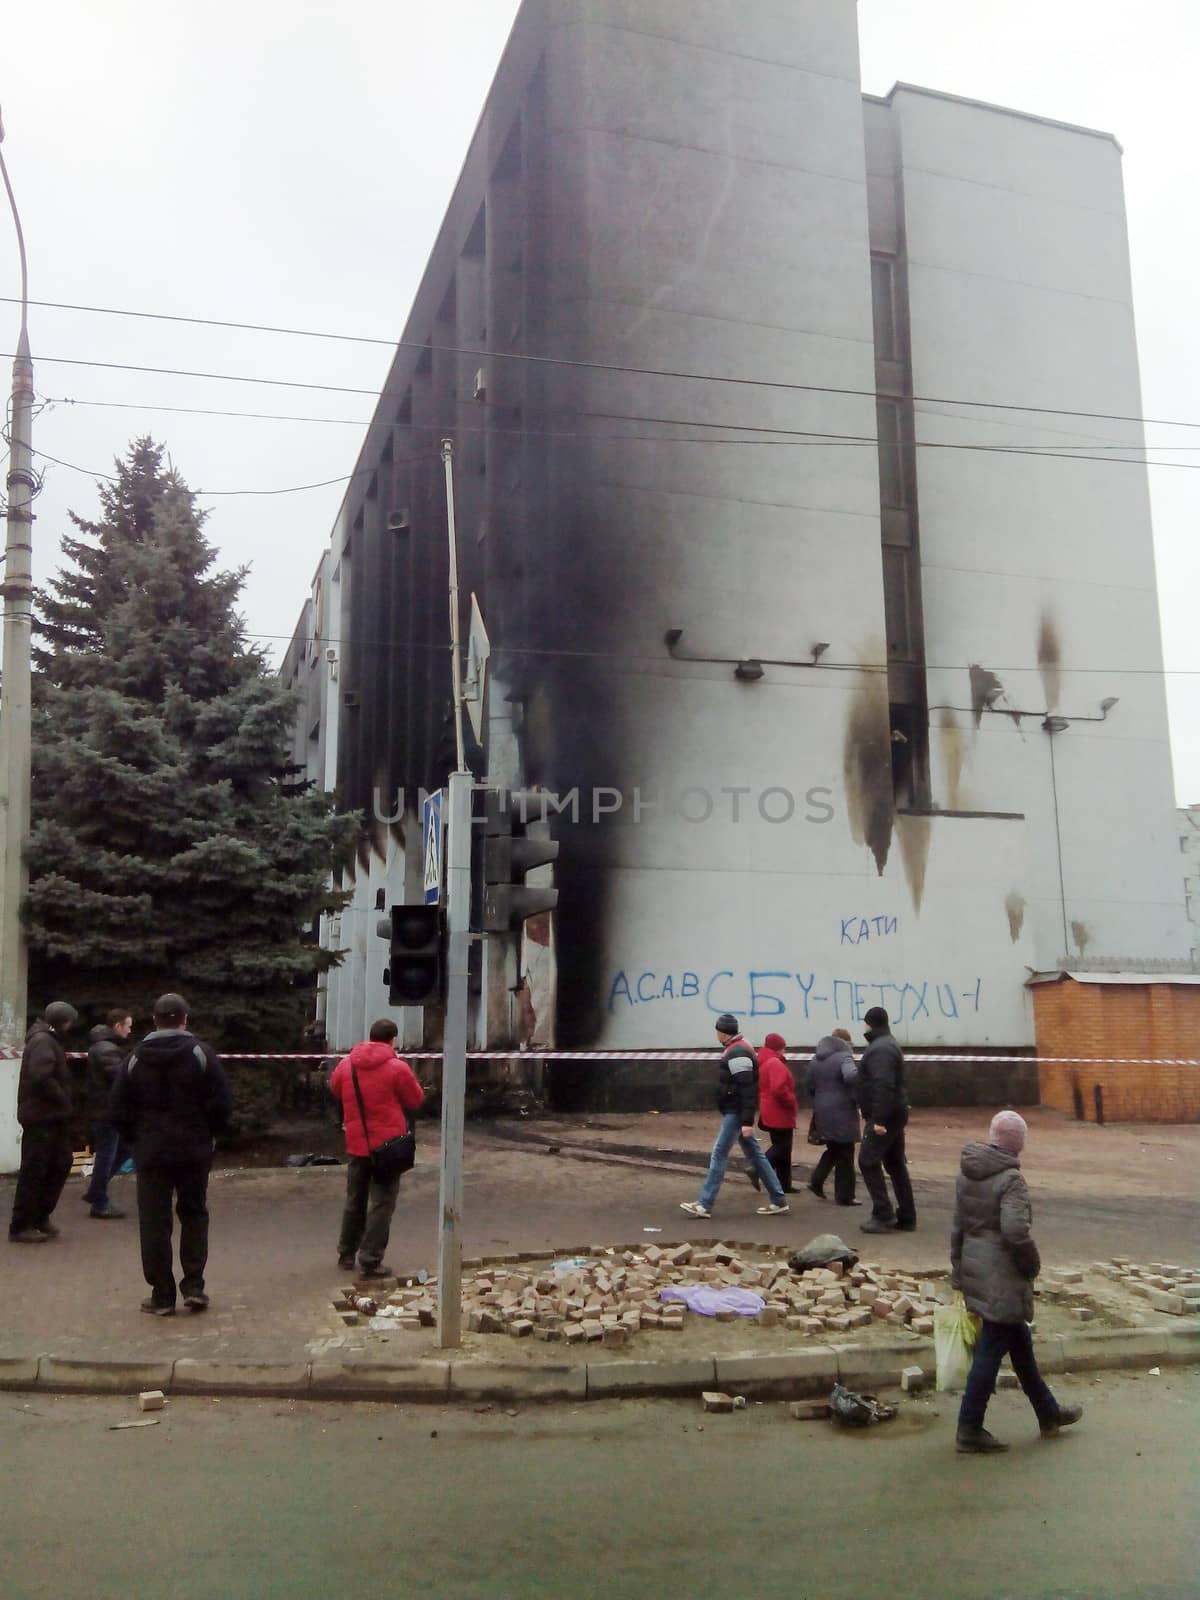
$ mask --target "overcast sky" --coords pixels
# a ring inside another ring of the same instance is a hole
[[[517,7],[513,0],[212,0],[204,8],[131,0],[45,0],[6,11],[0,97],[7,134],[5,152],[23,216],[34,298],[254,322],[398,338]],[[227,373],[378,390],[389,360],[387,349],[40,309],[30,316],[38,395],[55,400],[36,419],[36,446],[86,472],[47,463],[36,528],[38,582],[51,574],[68,508],[95,513],[94,479],[136,434],[153,433],[212,510],[208,529],[227,564],[251,564],[244,604],[250,631],[280,648],[291,632],[343,490],[339,485],[286,495],[217,495],[215,491],[272,490],[346,476],[353,468],[372,397],[56,363],[50,357]],[[1146,416],[1200,421],[1194,378],[1200,367],[1200,212],[1194,203],[1193,79],[1200,49],[1198,0],[1011,0],[1001,9],[948,0],[859,0],[864,89],[884,93],[897,78],[1113,131],[1122,142]],[[1178,798],[1200,801],[1200,646],[1194,622],[1200,565],[1200,474],[1165,466],[1150,473]],[[1149,441],[1186,447],[1162,458],[1200,465],[1200,431],[1154,427]],[[9,219],[0,212],[0,294],[17,294],[16,254]],[[279,413],[323,421],[281,421],[171,413],[169,407]],[[17,310],[0,302],[0,349],[12,352]]]

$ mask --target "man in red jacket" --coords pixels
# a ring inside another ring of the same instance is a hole
[[[338,1248],[338,1267],[353,1270],[356,1252],[362,1277],[388,1276],[390,1269],[383,1264],[401,1176],[382,1182],[372,1174],[369,1151],[407,1132],[406,1112],[415,1112],[423,1101],[423,1091],[408,1063],[398,1056],[394,1044],[399,1030],[394,1022],[383,1018],[372,1025],[368,1041],[360,1042],[339,1062],[330,1079],[330,1091],[341,1106],[347,1153],[347,1191]]]
[[[763,1047],[758,1051],[760,1127],[770,1135],[771,1142],[765,1157],[776,1173],[785,1194],[794,1192],[792,1180],[792,1157],[794,1132],[797,1121],[797,1105],[793,1076],[786,1060],[786,1043],[779,1033],[768,1033],[765,1038]]]

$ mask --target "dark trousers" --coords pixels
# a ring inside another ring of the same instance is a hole
[[[1009,1355],[1013,1370],[1040,1423],[1045,1424],[1057,1420],[1059,1408],[1055,1397],[1040,1375],[1033,1349],[1031,1330],[1026,1323],[1007,1324],[983,1320],[958,1416],[958,1427],[982,1427],[988,1403],[994,1390],[999,1368],[1004,1355]]]
[[[347,1165],[346,1196],[338,1247],[338,1258],[358,1255],[361,1267],[375,1267],[381,1264],[388,1244],[391,1222],[399,1192],[400,1174],[382,1184],[372,1176],[370,1158],[348,1154]]]
[[[905,1156],[905,1129],[908,1118],[907,1110],[887,1119],[884,1135],[876,1135],[870,1121],[866,1122],[859,1155],[859,1168],[871,1197],[874,1217],[881,1221],[895,1221],[900,1227],[913,1227],[916,1221],[915,1204]],[[895,1194],[895,1211],[890,1200],[884,1175],[885,1171],[891,1179]]]
[[[105,1210],[109,1204],[108,1185],[112,1176],[128,1154],[115,1127],[106,1121],[98,1121],[93,1128],[94,1163],[91,1179],[83,1198],[96,1210]]]
[[[30,1228],[42,1228],[49,1220],[58,1203],[73,1163],[73,1149],[66,1123],[33,1124],[22,1129],[21,1156],[9,1233],[16,1234]]]
[[[776,1174],[785,1193],[792,1192],[792,1163],[794,1128],[769,1128],[764,1125],[763,1131],[769,1134],[770,1144],[765,1153],[766,1159]]]
[[[185,1296],[203,1294],[208,1248],[207,1186],[211,1159],[199,1162],[167,1163],[145,1167],[139,1164],[136,1176],[139,1228],[143,1273],[156,1305],[175,1305],[176,1293],[172,1247],[172,1202],[179,1220],[180,1292]]]
[[[820,1193],[832,1169],[834,1178],[834,1191],[836,1203],[847,1206],[855,1199],[854,1143],[850,1142],[827,1142],[823,1152],[810,1178],[810,1188]]]

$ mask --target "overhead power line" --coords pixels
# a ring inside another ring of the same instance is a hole
[[[476,435],[488,434],[615,443],[690,444],[712,447],[757,446],[848,448],[880,448],[877,436],[824,433],[732,423],[707,423],[686,419],[619,413],[581,413],[607,421],[714,430],[701,435],[618,432],[605,434],[592,429],[564,429],[506,428],[487,423],[475,427],[428,424],[392,424],[394,428],[405,431],[419,430],[440,438],[445,433]],[[945,441],[901,441],[921,449],[951,450],[1011,456],[1200,471],[1200,463],[1147,460],[1140,456],[1094,455],[1094,446],[1080,446],[1077,451],[1053,446],[1024,446]],[[373,475],[378,468],[369,466],[327,480],[268,489],[208,489],[198,485],[193,492],[202,497],[276,496],[333,486]],[[113,474],[83,467],[40,450],[33,451],[42,458],[95,480],[114,482]],[[420,455],[393,464],[402,468],[433,460],[433,455]],[[202,415],[265,417],[269,414],[203,411]],[[323,419],[289,416],[273,420],[318,421]],[[1134,450],[1142,447],[1117,444],[1110,449]],[[65,397],[48,403],[78,403]],[[732,437],[731,431],[755,437]],[[142,409],[181,410],[148,406]]]
[[[419,342],[188,315],[50,301],[29,301],[43,308],[286,336],[462,356],[486,360],[520,361],[538,365],[777,390],[868,398],[892,398],[879,391],[850,387],[807,384],[742,376],[640,367],[626,364]],[[1063,416],[1200,430],[1200,421],[1148,418],[1136,415],[961,397],[917,394],[913,402],[967,406],[988,410],[1017,411],[1032,415]],[[179,373],[233,381],[284,382],[280,380],[246,378],[235,375]],[[376,393],[372,391],[326,385],[292,385],[348,393]],[[168,368],[127,367],[120,370],[171,372]],[[0,302],[15,303],[14,297],[0,296]],[[77,363],[115,367],[117,363]],[[41,361],[68,359],[42,356]]]

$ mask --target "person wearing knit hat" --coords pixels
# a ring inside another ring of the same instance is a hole
[[[1038,1372],[1030,1328],[1033,1315],[1033,1281],[1040,1270],[1040,1258],[1031,1234],[1031,1202],[1019,1159],[1029,1133],[1023,1117],[1007,1109],[991,1119],[988,1143],[969,1142],[962,1151],[951,1242],[951,1286],[962,1292],[966,1307],[982,1321],[958,1416],[956,1447],[960,1453],[995,1453],[1009,1449],[982,1425],[1002,1359],[1008,1354],[1021,1387],[1036,1413],[1042,1435],[1048,1438],[1081,1418],[1082,1407],[1061,1405]]]
[[[721,1124],[712,1150],[709,1168],[698,1200],[682,1202],[680,1208],[693,1217],[708,1218],[723,1181],[732,1147],[739,1141],[748,1163],[756,1172],[767,1192],[768,1204],[758,1208],[758,1215],[772,1216],[786,1214],[789,1208],[780,1180],[758,1145],[753,1126],[759,1104],[758,1059],[741,1034],[737,1019],[727,1012],[718,1018],[715,1027],[722,1053],[719,1065],[717,1102],[721,1117]]]
[[[792,1156],[794,1135],[797,1119],[797,1105],[794,1079],[786,1058],[786,1042],[780,1034],[772,1032],[765,1036],[763,1047],[757,1052],[759,1083],[759,1125],[770,1137],[770,1145],[765,1158],[775,1171],[785,1194],[793,1192],[792,1175]],[[758,1175],[755,1168],[748,1166],[747,1173],[754,1187],[758,1188]]]
[[[1028,1132],[1027,1125],[1022,1117],[1014,1111],[1005,1110],[996,1114],[989,1127],[989,1143],[1001,1150],[1014,1155],[1020,1155],[1026,1143]]]

